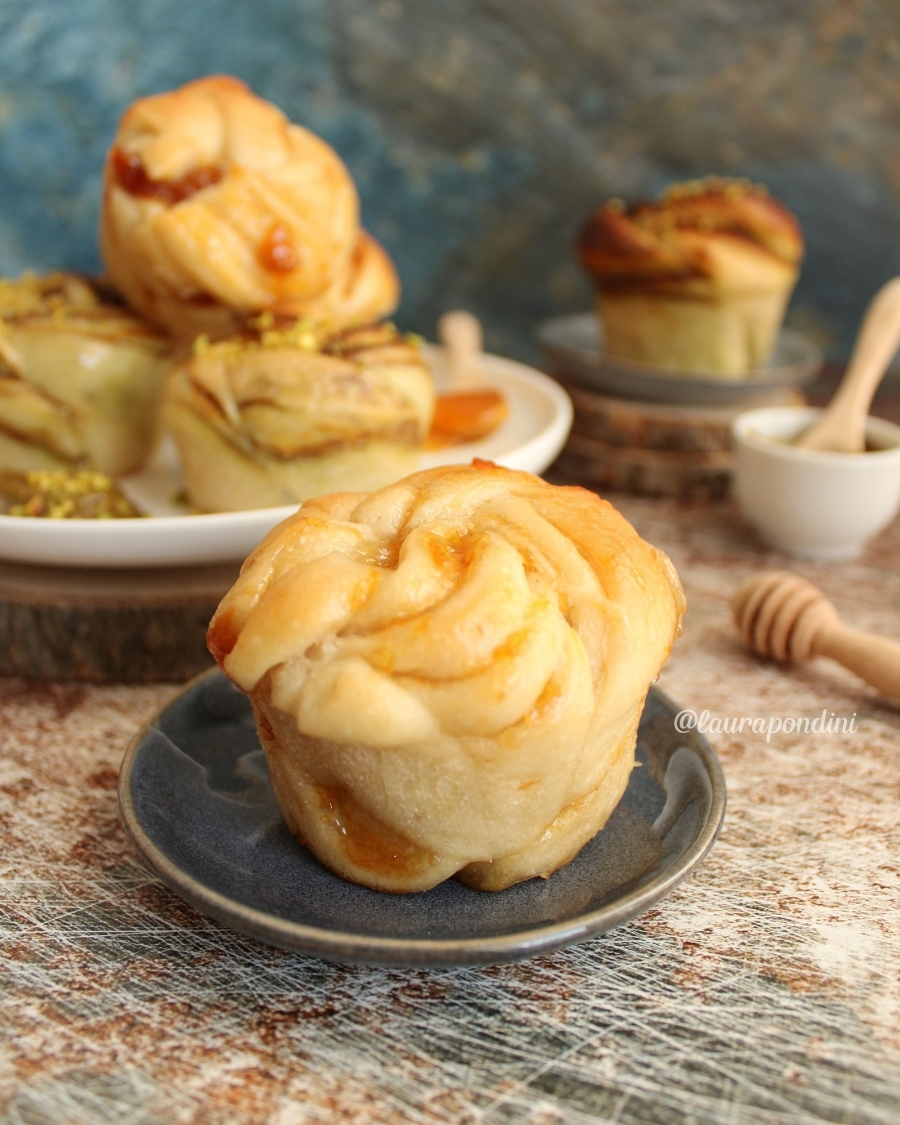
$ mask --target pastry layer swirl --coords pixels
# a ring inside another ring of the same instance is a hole
[[[478,888],[495,891],[532,876],[547,876],[570,860],[606,821],[628,784],[643,701],[679,630],[685,603],[678,579],[667,557],[643,541],[610,505],[585,489],[553,487],[534,476],[479,462],[421,472],[372,494],[337,494],[309,501],[263,540],[211,622],[208,645],[225,673],[251,698],[278,802],[291,830],[332,870],[367,887],[396,892],[424,890],[453,875]]]
[[[100,246],[110,275],[132,306],[179,338],[192,339],[203,331],[219,339],[239,329],[248,316],[268,309],[342,324],[372,321],[395,309],[400,285],[388,254],[359,226],[359,201],[349,172],[331,147],[308,130],[289,122],[279,109],[255,95],[238,79],[219,76],[194,81],[175,91],[137,100],[123,116],[105,167]]]
[[[41,276],[27,274],[19,280],[0,279],[0,469],[22,472],[47,469],[60,471],[83,463],[110,475],[124,474],[142,466],[158,439],[163,385],[171,363],[170,343],[153,328],[116,302],[113,295],[82,277],[60,272]]]
[[[388,323],[335,330],[303,321],[276,328],[264,316],[253,331],[220,343],[196,342],[193,356],[176,367],[167,387],[165,417],[179,450],[186,490],[194,506],[205,511],[239,510],[293,503],[336,490],[375,488],[401,478],[414,468],[434,410],[434,380],[418,349]]]
[[[671,187],[658,201],[636,203],[627,208],[616,200],[597,210],[582,230],[578,244],[580,259],[602,292],[636,289],[703,297],[730,290],[768,284],[767,268],[793,271],[803,254],[803,240],[795,217],[764,188],[745,182],[712,177]],[[749,255],[742,261],[732,258],[742,249]]]

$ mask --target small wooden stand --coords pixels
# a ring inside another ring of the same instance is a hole
[[[741,412],[763,406],[802,405],[806,398],[795,388],[778,389],[738,405],[718,406],[693,406],[662,404],[604,396],[558,374],[554,375],[572,397],[575,413],[572,431],[565,448],[551,470],[552,479],[586,484],[591,487],[653,495],[669,495],[685,500],[715,499],[728,493],[734,469],[730,432],[731,421]]]
[[[139,683],[185,681],[212,664],[204,639],[207,626],[218,604],[238,575],[239,563],[201,567],[109,570],[49,567],[0,561],[0,673],[30,678]]]

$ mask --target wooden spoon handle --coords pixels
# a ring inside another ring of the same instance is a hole
[[[438,323],[438,336],[447,353],[451,389],[458,389],[475,383],[478,359],[483,349],[483,331],[480,321],[472,314],[462,309],[443,314]]]
[[[814,643],[814,655],[823,655],[835,660],[890,697],[900,700],[900,643],[843,624],[837,623],[822,630],[816,637]]]
[[[900,346],[900,278],[894,278],[880,289],[868,307],[845,375],[831,402],[816,424],[795,442],[800,448],[846,452],[860,452],[864,450],[866,420],[873,397],[888,365]]]

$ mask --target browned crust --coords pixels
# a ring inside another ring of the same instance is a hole
[[[169,341],[155,326],[144,320],[125,305],[120,295],[106,279],[62,271],[55,271],[44,275],[26,273],[17,280],[0,279],[6,293],[22,292],[23,297],[19,306],[13,301],[0,302],[0,320],[10,325],[21,326],[37,323],[48,329],[72,332],[141,344],[168,350]]]
[[[388,425],[358,425],[354,432],[327,440],[297,445],[288,453],[259,442],[245,426],[237,430],[213,394],[191,375],[191,362],[187,361],[176,368],[170,383],[170,397],[209,425],[243,455],[255,459],[287,462],[334,453],[344,449],[361,447],[376,441],[384,441],[412,447],[420,446],[423,437],[417,419],[406,416]],[[364,391],[366,386],[366,371],[392,364],[422,364],[420,351],[404,337],[390,321],[325,331],[316,348],[322,355],[354,364],[357,369],[345,376]],[[241,333],[222,344],[248,348],[259,347],[268,331],[288,331],[299,323],[293,318],[271,318],[272,323],[251,320]],[[241,409],[257,404],[270,404],[273,400],[269,396],[241,399]],[[275,346],[290,348],[297,346],[286,341]]]
[[[803,253],[803,239],[796,218],[763,187],[740,180],[712,178],[673,186],[658,201],[639,201],[627,207],[615,199],[597,210],[582,228],[576,243],[579,259],[599,289],[612,291],[705,279],[713,276],[714,266],[706,248],[711,240],[726,239],[747,243],[791,267],[799,263]]]

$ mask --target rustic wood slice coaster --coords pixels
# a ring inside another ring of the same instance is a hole
[[[608,445],[573,434],[547,476],[553,483],[582,484],[598,491],[620,491],[653,496],[672,496],[682,500],[707,500],[720,498],[728,494],[734,469],[734,455],[726,451],[703,453],[640,449]]]
[[[205,644],[206,628],[218,604],[238,576],[239,562],[199,567],[147,569],[91,569],[50,567],[0,561],[0,673],[38,679],[63,679],[99,682],[183,682],[213,664]]]
[[[626,491],[649,495],[667,495],[685,499],[714,499],[725,495],[729,489],[734,468],[730,431],[732,420],[741,412],[762,406],[803,405],[806,399],[797,388],[779,388],[737,405],[688,406],[621,399],[596,393],[576,381],[563,379],[562,384],[573,399],[575,414],[572,432],[564,450],[550,471],[554,479],[589,484],[592,488]]]
[[[607,444],[638,448],[708,452],[731,449],[730,426],[735,417],[748,410],[766,406],[805,405],[803,393],[795,388],[779,388],[737,405],[690,406],[623,399],[596,393],[571,380],[564,380],[562,384],[572,398],[575,409],[573,432],[599,439]]]

